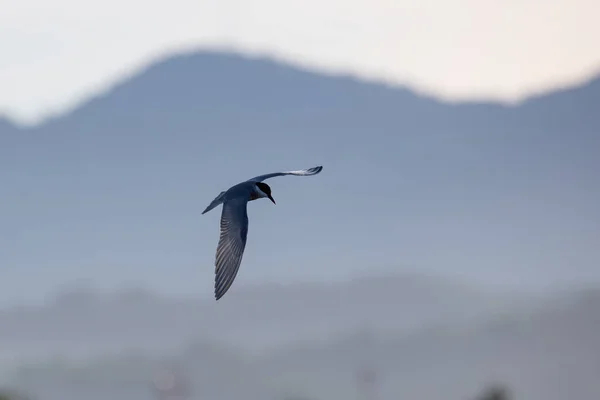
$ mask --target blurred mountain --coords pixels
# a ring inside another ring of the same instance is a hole
[[[166,353],[196,339],[209,340],[250,350],[271,349],[291,343],[319,338],[324,339],[349,331],[368,329],[378,332],[406,333],[430,324],[463,324],[497,312],[507,312],[518,307],[534,307],[544,299],[516,293],[481,291],[447,280],[415,276],[390,275],[366,277],[336,284],[261,285],[254,287],[243,287],[216,306],[213,299],[171,299],[138,289],[111,294],[98,294],[85,287],[66,289],[42,307],[13,307],[0,311],[0,345],[8,350],[2,354],[3,360],[46,357],[56,354],[77,358],[135,350],[157,355]]]
[[[212,131],[220,126],[231,134],[231,129],[240,129],[237,135],[245,135],[244,131],[260,128],[291,128],[291,124],[300,123],[302,128],[352,128],[356,130],[381,126],[400,130],[404,128],[424,130],[442,128],[446,131],[455,129],[505,131],[510,128],[563,132],[564,128],[580,131],[592,131],[600,125],[594,113],[600,93],[600,77],[575,87],[565,88],[531,97],[514,107],[492,102],[443,102],[430,95],[420,95],[407,88],[361,79],[348,75],[336,75],[312,71],[262,57],[243,56],[234,53],[202,51],[169,57],[154,63],[80,105],[72,111],[49,120],[32,130],[56,130],[66,135],[75,128],[104,131],[104,136],[116,136],[121,129],[129,129],[129,134],[147,137],[166,128],[178,127],[178,132],[204,127]],[[130,131],[142,127],[152,128],[152,132]],[[306,131],[309,137],[317,134]]]
[[[21,133],[23,132],[19,130],[19,128],[12,123],[9,119],[5,118],[0,114],[0,166],[3,166],[5,162],[7,162],[9,156],[14,153],[16,149],[15,146],[24,138],[20,137]]]
[[[509,385],[516,399],[560,400],[566,398],[592,398],[600,395],[600,384],[596,378],[600,365],[600,344],[596,339],[600,331],[600,290],[573,292],[559,301],[551,301],[543,307],[525,312],[490,316],[486,319],[460,327],[431,327],[403,336],[391,334],[371,338],[368,342],[362,335],[352,335],[298,348],[281,350],[267,357],[267,365],[286,365],[289,378],[310,375],[307,381],[315,382],[310,388],[324,388],[337,378],[339,383],[351,376],[357,365],[361,363],[375,370],[380,380],[379,392],[382,397],[435,399],[448,398],[457,399],[474,397],[473,385],[485,385],[489,382],[501,382]]]
[[[12,124],[10,120],[0,115],[0,133],[5,134],[14,133],[18,130],[17,127]]]
[[[562,132],[566,130],[591,133],[593,129],[597,128],[598,121],[594,116],[598,108],[597,105],[600,100],[600,75],[590,81],[586,82],[575,87],[566,88],[552,92],[531,97],[520,106],[524,114],[529,114],[532,120],[547,120],[552,127],[551,129]]]
[[[201,217],[200,210],[228,185],[268,171],[324,164],[324,173],[312,179],[281,179],[273,183],[277,208],[253,203],[248,249],[233,292],[250,283],[330,280],[388,265],[430,273],[451,272],[464,279],[480,282],[540,286],[569,282],[599,281],[600,189],[597,178],[600,144],[599,81],[538,96],[513,107],[494,103],[447,103],[395,86],[343,76],[326,75],[270,60],[217,52],[195,52],[166,58],[131,76],[69,112],[33,128],[20,129],[0,152],[0,207],[1,280],[6,283],[3,299],[39,296],[68,281],[85,278],[110,288],[129,280],[166,292],[210,292],[218,227],[218,210]]]
[[[99,358],[85,362],[40,364],[21,369],[14,377],[14,383],[32,393],[44,393],[47,400],[76,398],[77,394],[89,392],[90,398],[100,398],[100,393],[115,399],[142,399],[154,371],[167,368],[193,378],[193,398],[223,399],[242,396],[249,399],[270,398],[340,398],[375,395],[384,400],[395,398],[420,399],[472,399],[486,386],[509,388],[513,399],[544,400],[597,398],[600,392],[597,376],[600,357],[600,292],[596,290],[573,292],[559,302],[553,301],[538,309],[488,317],[457,326],[433,326],[407,334],[382,332],[366,335],[359,330],[352,330],[327,339],[309,340],[253,355],[231,348],[216,346],[209,341],[202,341],[173,353],[168,358],[126,355]],[[372,388],[357,379],[368,372],[372,378]],[[400,312],[389,317],[401,317]]]
[[[104,131],[104,137],[117,136],[115,130],[128,129],[130,134],[146,138],[152,133],[165,129],[191,133],[189,129],[208,128],[212,132],[220,127],[229,134],[246,135],[245,131],[257,129],[290,128],[298,124],[297,128],[344,129],[351,127],[355,130],[377,127],[392,128],[398,131],[405,129],[431,130],[451,130],[455,129],[505,131],[511,128],[562,132],[564,128],[591,132],[600,127],[600,123],[594,112],[600,96],[600,77],[577,87],[562,89],[530,98],[518,106],[510,107],[494,103],[469,102],[454,104],[440,101],[431,96],[419,95],[409,89],[343,75],[334,75],[311,71],[265,58],[218,52],[197,52],[170,57],[152,64],[144,70],[81,105],[71,112],[48,121],[38,128],[44,130],[59,130],[65,134],[74,129],[96,129]],[[137,130],[143,127],[152,127],[152,132]],[[308,130],[304,133],[310,137],[318,135]]]

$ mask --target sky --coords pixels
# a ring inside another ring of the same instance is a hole
[[[416,89],[452,99],[483,97],[514,101],[527,94],[582,81],[600,70],[599,23],[600,3],[596,0],[307,0],[300,2],[284,2],[280,0],[172,0],[168,2],[133,0],[105,0],[101,2],[84,2],[76,0],[0,0],[0,113],[22,124],[33,124],[50,115],[67,111],[89,96],[103,89],[163,55],[192,47],[226,46],[236,50],[271,54],[315,67],[354,73],[409,85]]]

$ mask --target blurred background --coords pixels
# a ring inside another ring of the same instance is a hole
[[[572,400],[600,398],[600,47],[599,3],[595,0],[370,0],[275,1],[193,0],[150,1],[0,0],[0,385],[8,395],[43,400],[146,399],[261,400],[390,399],[447,400],[502,399],[527,400]],[[220,210],[199,214],[221,190],[262,173],[310,167],[323,164],[323,173],[311,178],[286,177],[269,180],[277,206],[262,200],[249,205],[249,236],[242,266],[230,291],[217,303],[212,296]]]

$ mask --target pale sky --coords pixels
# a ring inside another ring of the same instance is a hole
[[[362,74],[387,79],[450,98],[487,97],[510,100],[551,87],[579,82],[600,71],[600,1],[594,0],[309,0],[291,2],[280,0],[172,0],[168,1],[130,0],[83,1],[79,0],[0,0],[0,112],[22,122],[34,122],[48,114],[62,112],[160,56],[180,49],[225,43],[246,50],[272,54],[312,66]]]

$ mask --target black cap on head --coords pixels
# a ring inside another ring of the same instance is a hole
[[[275,204],[276,204],[271,194],[271,189],[269,185],[263,182],[257,182],[256,184],[261,191],[265,193],[270,200]]]

